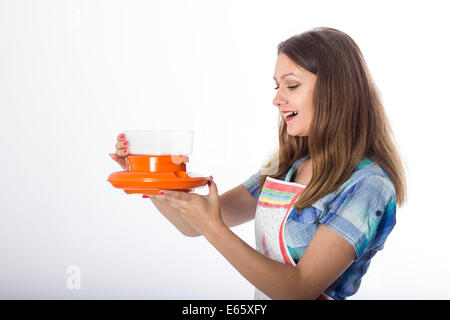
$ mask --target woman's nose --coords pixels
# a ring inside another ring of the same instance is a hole
[[[277,107],[278,107],[282,105],[287,104],[287,101],[281,97],[280,97],[278,93],[277,94],[273,100],[273,105]]]

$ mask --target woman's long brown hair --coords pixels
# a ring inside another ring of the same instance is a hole
[[[283,53],[301,67],[311,72],[317,76],[313,99],[314,113],[308,137],[288,136],[285,120],[279,116],[279,148],[263,167],[270,168],[276,163],[277,171],[271,175],[259,174],[260,192],[267,175],[278,180],[287,172],[295,160],[310,153],[314,172],[311,179],[294,206],[299,209],[308,207],[329,193],[335,191],[351,176],[360,160],[365,156],[383,168],[394,185],[397,205],[402,206],[406,200],[406,181],[402,163],[395,145],[391,127],[383,107],[382,101],[359,48],[352,38],[343,32],[332,28],[320,27],[289,38],[278,45],[278,54]]]

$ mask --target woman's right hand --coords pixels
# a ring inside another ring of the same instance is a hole
[[[116,145],[115,144],[116,151],[114,154],[110,152],[110,157],[119,164],[124,171],[129,171],[128,159],[127,158],[129,154],[128,145],[129,147],[129,142],[127,141],[124,133],[122,133],[118,135]]]

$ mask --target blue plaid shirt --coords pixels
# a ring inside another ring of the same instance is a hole
[[[362,278],[366,272],[373,256],[383,248],[387,237],[395,226],[396,218],[396,203],[395,190],[393,184],[386,173],[379,165],[367,158],[363,158],[358,165],[349,179],[336,191],[328,194],[309,207],[299,210],[294,208],[287,219],[285,227],[285,239],[290,253],[296,263],[298,263],[309,244],[319,224],[324,224],[339,234],[351,244],[356,253],[356,258],[349,268],[324,292],[334,299],[345,299],[358,291]],[[243,184],[250,194],[258,201],[259,196],[258,171],[247,179]],[[293,182],[293,176],[300,164],[310,156],[308,155],[295,161],[288,172],[281,179],[285,181]]]

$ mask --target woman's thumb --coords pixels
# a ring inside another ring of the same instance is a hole
[[[117,155],[112,153],[110,153],[109,156],[115,161],[120,164],[119,161],[120,161]]]
[[[216,194],[218,194],[218,191],[217,186],[214,181],[212,176],[209,177],[210,180],[208,181],[209,191],[209,195]]]
[[[115,154],[113,153],[109,153],[110,156],[123,170],[127,170],[127,164],[126,160],[125,160],[121,158]]]

